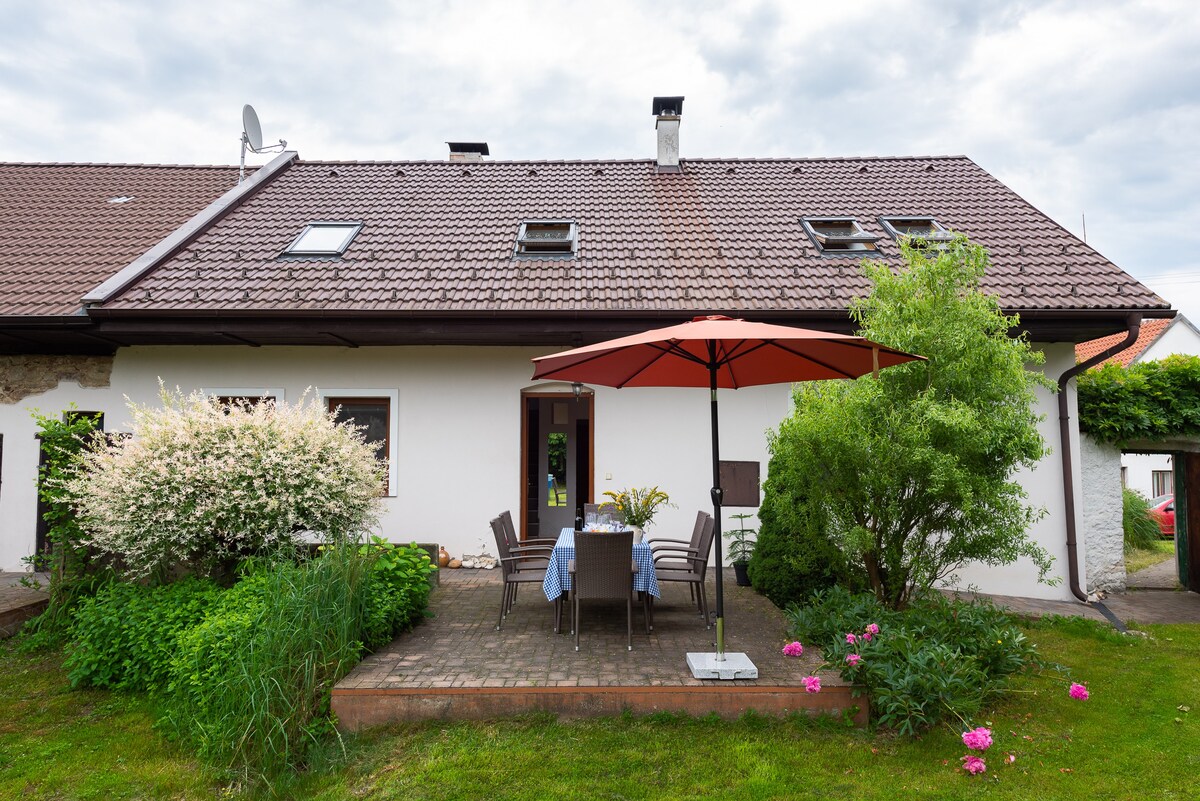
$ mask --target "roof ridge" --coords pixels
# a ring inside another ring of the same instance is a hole
[[[81,167],[94,168],[110,168],[114,167],[160,169],[192,169],[215,170],[238,170],[238,165],[196,164],[127,163],[115,162],[30,162],[0,161],[0,167],[66,167],[77,168]]]
[[[483,165],[514,165],[523,166],[539,164],[558,165],[641,164],[653,164],[657,162],[652,158],[633,159],[493,159],[471,162],[442,159],[372,160],[333,160],[327,159],[299,160],[297,165],[332,166],[344,165],[385,166],[414,165],[442,165],[460,168],[473,168]],[[895,161],[908,162],[951,161],[972,161],[967,155],[923,155],[919,156],[802,157],[722,157],[680,158],[681,163],[830,163]]]

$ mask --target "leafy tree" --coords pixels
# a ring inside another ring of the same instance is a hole
[[[866,338],[928,358],[851,381],[806,382],[794,387],[794,412],[771,438],[772,472],[778,463],[809,520],[822,520],[827,534],[846,556],[861,565],[877,598],[892,608],[903,608],[912,593],[948,578],[964,563],[1007,564],[1024,555],[1036,564],[1044,580],[1052,558],[1028,537],[1028,527],[1043,513],[1026,505],[1026,494],[1012,476],[1018,467],[1031,467],[1048,452],[1036,426],[1035,387],[1051,385],[1040,372],[1026,369],[1044,359],[1024,338],[1009,336],[1018,318],[1003,315],[995,298],[981,292],[980,281],[988,265],[986,250],[959,237],[939,250],[909,243],[901,245],[905,263],[895,274],[885,263],[863,263],[873,288],[868,296],[852,303],[851,313]]]

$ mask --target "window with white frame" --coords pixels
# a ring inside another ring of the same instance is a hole
[[[335,415],[337,422],[349,422],[359,427],[365,440],[374,448],[377,458],[387,464],[387,496],[397,496],[398,481],[396,468],[398,450],[396,434],[397,422],[397,390],[338,388],[321,391],[321,396],[328,410]]]
[[[943,245],[953,240],[954,235],[936,220],[930,217],[902,216],[880,217],[881,223],[894,240],[906,239],[911,242],[938,245]]]
[[[285,250],[284,255],[291,256],[326,257],[341,255],[362,227],[362,222],[314,222],[307,225]]]

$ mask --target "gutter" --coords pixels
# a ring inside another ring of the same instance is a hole
[[[1126,319],[1128,330],[1125,340],[1065,371],[1058,380],[1058,397],[1060,432],[1060,450],[1063,473],[1063,488],[1065,505],[1067,557],[1070,591],[1082,603],[1089,603],[1087,593],[1080,587],[1078,558],[1077,527],[1073,480],[1072,453],[1069,422],[1070,418],[1066,387],[1068,382],[1078,374],[1124,350],[1135,342],[1140,331],[1142,317],[1141,313],[1131,313]]]

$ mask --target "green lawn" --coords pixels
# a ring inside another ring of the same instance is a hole
[[[1200,625],[1148,626],[1149,637],[1122,638],[1079,620],[1036,626],[1029,633],[1046,658],[1066,664],[1092,691],[1091,701],[1069,700],[1065,680],[1052,673],[1024,678],[989,718],[995,740],[984,777],[968,777],[954,769],[964,750],[956,732],[942,728],[914,741],[843,728],[838,721],[746,719],[730,723],[710,719],[626,718],[562,723],[541,717],[485,724],[437,723],[397,727],[351,740],[347,761],[302,777],[279,793],[288,798],[503,799],[971,799],[1196,799],[1200,787]],[[104,692],[69,692],[56,658],[28,657],[0,648],[0,798],[65,799],[243,797],[241,792],[208,778],[188,756],[152,729],[150,708],[138,699]]]
[[[1133,573],[1175,557],[1175,545],[1173,540],[1160,540],[1153,543],[1149,549],[1134,549],[1125,554],[1126,569],[1128,573]]]

